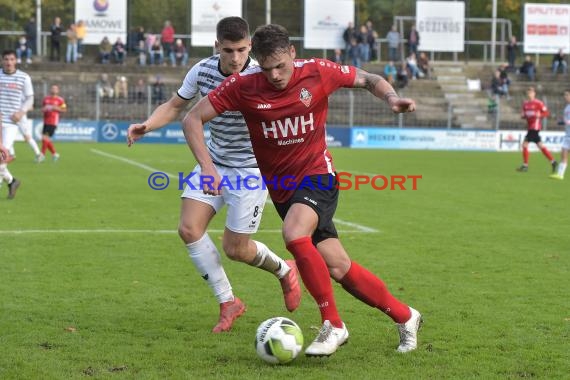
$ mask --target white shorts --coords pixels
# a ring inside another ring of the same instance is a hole
[[[570,151],[570,136],[566,135],[563,140],[562,145],[562,149],[569,151]]]
[[[187,180],[192,186],[186,184],[184,191],[180,197],[194,199],[209,205],[214,209],[216,213],[226,204],[228,205],[226,223],[226,227],[232,231],[238,233],[252,234],[258,230],[268,193],[264,186],[260,172],[258,168],[232,168],[216,165],[217,170],[222,179],[222,195],[218,196],[207,195],[203,193],[204,183],[200,178],[201,169],[198,164],[193,170],[194,175]],[[187,178],[192,173],[184,173]]]
[[[2,127],[2,143],[6,149],[7,149],[11,152],[13,152],[14,141],[16,140],[18,132],[18,128],[14,126],[6,126]]]

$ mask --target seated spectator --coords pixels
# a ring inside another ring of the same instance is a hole
[[[17,63],[18,64],[22,63],[22,58],[25,58],[26,62],[26,64],[28,64],[32,63],[32,50],[25,36],[21,36],[18,40],[16,47],[16,51]]]
[[[521,67],[520,68],[519,72],[522,74],[526,74],[529,80],[531,81],[535,81],[535,73],[536,71],[535,66],[531,59],[531,56],[527,55]]]
[[[155,61],[160,66],[163,62],[164,58],[164,54],[162,46],[159,40],[158,39],[154,41],[154,42],[150,49],[149,54],[149,61],[151,65],[155,65]]]
[[[414,80],[424,76],[424,74],[420,72],[417,62],[415,53],[412,52],[407,58],[406,60],[406,64],[411,73],[412,77],[412,80]]]
[[[103,100],[108,99],[112,99],[114,94],[114,90],[113,87],[110,82],[106,73],[102,73],[97,83],[97,92],[99,97]]]
[[[329,58],[329,60],[338,64],[343,64],[343,55],[341,49],[334,49],[333,53]]]
[[[146,65],[147,59],[147,50],[145,47],[145,43],[143,39],[142,41],[138,41],[137,53],[138,55],[138,61],[139,65],[144,66]]]
[[[500,65],[499,69],[501,82],[503,87],[503,89],[507,96],[507,99],[510,99],[509,91],[509,87],[511,82],[509,78],[508,77],[508,64],[504,63]]]
[[[491,89],[493,94],[496,95],[501,96],[505,96],[509,97],[508,85],[502,80],[501,76],[501,72],[500,70],[496,70],[492,79],[491,84]]]
[[[119,37],[118,37],[112,48],[112,52],[116,63],[121,64],[125,63],[124,62],[125,57],[126,53],[126,47],[121,38]]]
[[[395,66],[393,61],[390,61],[385,65],[384,70],[384,75],[387,81],[393,86],[394,86],[397,75],[397,69]]]
[[[164,87],[164,85],[159,75],[155,76],[155,81],[152,85],[152,103],[155,104],[161,104],[165,102]]]
[[[177,39],[170,53],[170,61],[172,62],[172,66],[175,67],[179,61],[180,65],[184,67],[188,65],[188,52],[181,39]]]
[[[135,87],[135,100],[137,104],[141,104],[144,103],[147,97],[147,87],[143,78],[140,79],[139,78]]]
[[[404,88],[407,86],[408,82],[408,71],[407,64],[406,62],[402,62],[398,71],[396,79],[397,81],[397,87],[400,88]]]
[[[421,73],[425,76],[429,78],[431,69],[429,62],[429,58],[425,52],[421,52],[419,57],[418,60],[418,67]]]
[[[552,65],[552,72],[555,74],[559,73],[558,72],[558,67],[562,68],[563,75],[567,73],[567,63],[565,59],[565,54],[563,53],[563,49],[560,49],[558,53],[554,55]]]
[[[120,76],[119,78],[118,76],[114,86],[114,94],[116,99],[128,99],[128,82],[126,77],[124,76]]]
[[[106,64],[110,63],[110,58],[113,48],[107,36],[105,36],[102,40],[99,45],[99,55],[101,63]]]

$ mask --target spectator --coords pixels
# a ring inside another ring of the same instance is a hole
[[[400,41],[400,34],[398,33],[395,25],[393,25],[390,31],[387,35],[386,38],[388,40],[389,54],[389,60],[395,61],[399,61],[398,52]]]
[[[384,70],[384,75],[387,81],[393,86],[395,83],[397,76],[397,69],[395,66],[393,61],[390,61],[385,65]]]
[[[23,63],[22,62],[22,58],[24,58],[27,65],[28,64],[32,63],[32,50],[29,45],[27,38],[25,36],[21,36],[18,40],[16,47],[15,51],[16,49],[17,64]]]
[[[509,42],[507,46],[508,68],[509,71],[514,71],[515,69],[515,62],[518,51],[517,40],[515,36],[511,36]]]
[[[145,102],[147,95],[147,87],[145,83],[144,79],[140,78],[140,80],[139,78],[135,87],[135,100],[137,104],[141,104]]]
[[[398,71],[396,79],[397,79],[397,85],[399,89],[404,88],[407,86],[408,82],[408,73],[407,64],[406,62],[402,62]]]
[[[116,63],[123,65],[126,54],[126,47],[124,43],[121,38],[122,37],[117,37],[116,41],[113,46],[112,49],[112,53],[114,57]]]
[[[407,68],[409,69],[412,75],[412,80],[415,80],[419,78],[424,76],[424,74],[419,70],[417,61],[415,53],[412,53],[407,57],[406,62]]]
[[[149,31],[148,33],[145,33],[145,48],[148,53],[148,54],[150,58],[151,53],[151,49],[157,39],[157,36]]]
[[[347,28],[344,30],[343,35],[343,39],[345,43],[345,47],[344,51],[345,53],[345,57],[344,61],[346,62],[350,62],[351,61],[348,55],[351,44],[352,38],[356,38],[356,32],[354,28],[354,24],[351,22],[349,22]]]
[[[108,78],[108,74],[104,73],[102,73],[97,83],[97,91],[98,95],[103,101],[106,99],[112,99],[114,94],[114,90]]]
[[[28,47],[32,49],[32,54],[36,54],[37,52],[37,25],[36,20],[34,16],[32,16],[27,23],[24,28],[25,35],[28,42]]]
[[[567,74],[567,63],[565,59],[565,54],[563,53],[563,49],[560,49],[558,53],[554,55],[552,65],[552,70],[553,74],[557,74],[558,72],[558,68],[561,67],[562,69],[563,74]]]
[[[155,82],[152,85],[152,103],[155,104],[160,104],[164,103],[165,99],[164,90],[164,84],[161,78],[158,74],[155,78]]]
[[[180,61],[181,66],[186,67],[188,63],[188,52],[181,39],[177,39],[174,45],[170,54],[170,59],[173,67],[175,67],[178,61]]]
[[[164,57],[164,53],[163,48],[160,42],[160,40],[156,39],[155,39],[153,44],[150,49],[149,56],[149,60],[151,65],[155,65],[155,61],[159,66],[163,63]]]
[[[329,60],[338,64],[343,64],[343,55],[341,49],[334,49],[333,53],[329,58]]]
[[[66,58],[66,63],[72,63],[76,62],[77,58],[77,40],[76,25],[72,23],[69,26],[66,32],[67,41]]]
[[[420,70],[420,72],[424,74],[424,76],[428,77],[429,79],[430,75],[431,69],[429,62],[429,58],[425,52],[421,52],[418,59],[418,67]]]
[[[161,42],[163,50],[163,55],[172,58],[171,53],[173,49],[175,31],[171,24],[170,20],[166,20],[164,24],[164,28],[162,29],[161,36]],[[171,62],[171,64],[175,65],[175,62]]]
[[[113,48],[107,36],[105,36],[102,40],[99,45],[99,53],[100,59],[102,64],[107,64],[110,62],[110,58]]]
[[[135,42],[134,50],[138,56],[138,61],[139,65],[144,66],[146,65],[147,56],[146,54],[147,50],[145,45],[146,37],[144,27],[139,26],[136,31],[134,37],[134,44]]]
[[[508,87],[503,81],[501,77],[501,72],[498,68],[495,72],[491,82],[491,89],[493,94],[496,95],[501,96],[505,96],[509,97],[509,94]]]
[[[361,25],[360,28],[357,39],[359,45],[360,51],[360,59],[362,63],[367,63],[369,60],[370,51],[369,47],[368,38],[368,30],[366,26],[367,25]]]
[[[520,68],[519,72],[522,74],[526,74],[529,80],[534,82],[535,80],[535,73],[536,71],[535,66],[531,59],[531,55],[527,55],[521,67]]]
[[[118,76],[114,86],[114,95],[116,99],[128,99],[128,82],[126,77],[124,76],[120,76],[119,78]]]
[[[374,30],[372,21],[370,19],[366,22],[366,26],[368,31],[367,40],[369,47],[369,61],[374,61],[378,60],[376,39],[378,38],[378,33]]]
[[[508,100],[510,100],[509,89],[510,84],[511,82],[509,78],[508,79],[508,74],[507,67],[508,69],[508,64],[504,63],[505,64],[501,64],[499,68],[501,83],[503,87],[503,90],[506,94]]]
[[[77,58],[80,59],[83,57],[83,42],[85,38],[87,31],[85,23],[83,20],[79,20],[76,24],[77,49]]]
[[[51,61],[59,61],[61,54],[60,44],[61,40],[61,35],[63,32],[63,26],[61,25],[61,21],[60,17],[54,17],[54,23],[51,25],[50,30],[51,51],[50,58]]]
[[[410,31],[407,37],[406,37],[408,45],[409,53],[414,53],[417,57],[418,51],[418,46],[420,41],[420,37],[419,33],[416,28],[415,24],[413,24],[410,29]]]
[[[357,37],[352,37],[347,53],[347,57],[348,61],[347,62],[358,68],[362,67],[361,66],[361,54],[360,45],[357,41]]]

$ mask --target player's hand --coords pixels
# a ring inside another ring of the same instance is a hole
[[[10,157],[10,154],[7,148],[0,144],[0,162],[7,162],[9,157]]]
[[[135,143],[135,142],[143,137],[145,133],[146,127],[144,124],[131,124],[128,129],[127,134],[127,144],[129,147]]]
[[[10,118],[13,121],[11,122],[17,123],[22,119],[25,114],[26,113],[22,111],[18,111],[13,114],[12,114]]]
[[[393,97],[389,99],[389,104],[391,108],[394,113],[399,113],[414,112],[416,108],[415,102],[411,99],[407,98],[403,98]]]
[[[221,182],[221,178],[215,167],[209,168],[201,168],[201,182],[203,187],[202,189],[204,194],[215,195],[222,195],[222,190],[220,187]]]

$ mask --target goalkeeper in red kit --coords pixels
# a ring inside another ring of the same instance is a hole
[[[521,117],[527,121],[527,135],[525,136],[522,148],[523,156],[523,164],[516,170],[520,172],[528,172],[529,152],[528,148],[529,142],[533,142],[537,145],[544,155],[551,163],[553,173],[556,171],[557,163],[548,149],[542,142],[539,133],[542,126],[542,118],[545,118],[549,116],[549,112],[545,104],[536,98],[536,92],[534,87],[529,87],[526,92],[527,94],[527,100],[523,101]]]

